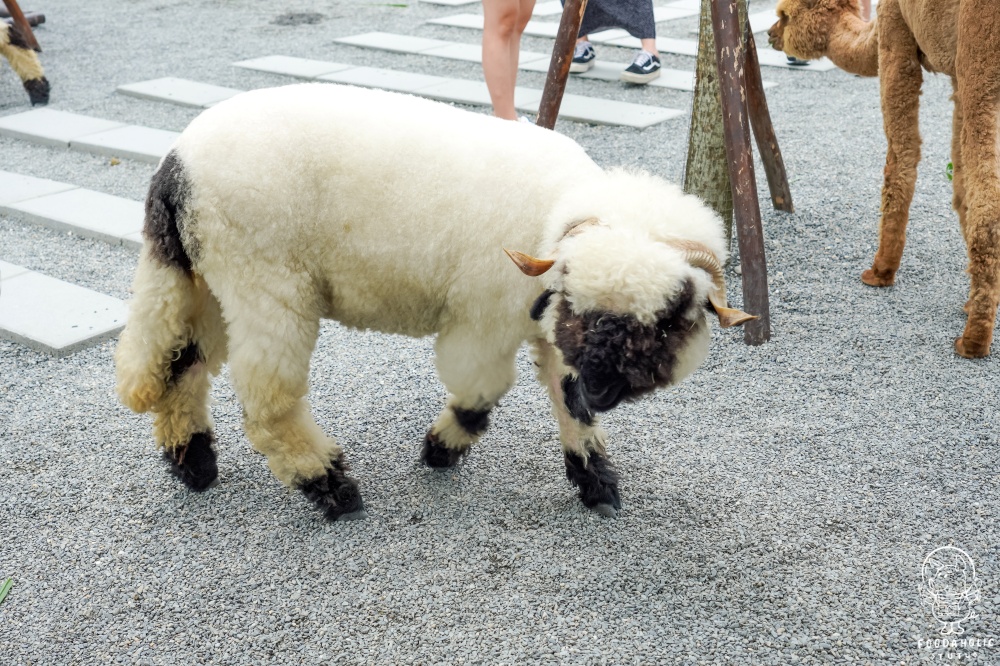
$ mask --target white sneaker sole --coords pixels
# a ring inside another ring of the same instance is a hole
[[[595,60],[591,60],[585,63],[571,63],[569,71],[571,73],[583,73],[588,71],[594,66]]]
[[[619,79],[624,82],[636,84],[645,84],[659,77],[661,73],[660,68],[655,71],[647,74],[636,74],[631,72],[623,71]]]

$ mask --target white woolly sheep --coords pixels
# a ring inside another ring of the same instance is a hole
[[[17,26],[0,21],[0,52],[8,61],[11,67],[21,80],[32,105],[44,105],[48,103],[50,92],[50,85],[44,75],[43,69],[36,53],[29,47]]]
[[[498,119],[410,96],[329,84],[305,84],[245,93],[204,112],[184,131],[155,173],[146,202],[145,241],[134,281],[130,315],[116,354],[119,397],[133,411],[154,413],[154,435],[177,475],[193,490],[204,490],[216,480],[217,469],[207,397],[211,377],[228,358],[248,437],[281,481],[304,492],[330,519],[364,517],[364,507],[341,448],[318,428],[306,400],[309,363],[322,317],[353,327],[414,336],[435,335],[437,373],[449,392],[448,402],[426,435],[421,456],[429,467],[454,466],[486,429],[489,412],[514,383],[516,351],[528,341],[559,425],[566,470],[586,507],[614,516],[620,507],[617,473],[605,454],[605,436],[594,415],[691,374],[708,353],[707,311],[710,300],[724,325],[741,323],[750,316],[726,307],[721,265],[727,255],[719,218],[697,199],[650,175],[601,170],[573,140],[542,128]],[[510,265],[504,247],[524,274]]]

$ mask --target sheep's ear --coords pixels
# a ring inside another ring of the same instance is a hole
[[[503,248],[504,251],[525,275],[533,277],[541,275],[550,269],[554,264],[556,260],[548,259],[546,260],[538,259],[517,251],[513,251]]]
[[[724,295],[721,299],[714,290],[709,296],[709,300],[715,312],[719,319],[720,325],[723,328],[741,325],[751,320],[758,319],[758,316],[751,315],[740,310],[728,307]]]

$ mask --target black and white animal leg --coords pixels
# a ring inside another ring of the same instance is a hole
[[[452,468],[468,453],[469,449],[480,437],[488,426],[490,411],[513,384],[516,374],[514,363],[516,349],[506,349],[498,343],[492,346],[489,339],[490,333],[463,328],[442,333],[436,343],[436,364],[440,378],[450,393],[447,404],[425,436],[420,459],[430,467],[440,469]]]
[[[244,410],[245,429],[254,448],[266,456],[271,470],[286,485],[299,489],[331,520],[346,520],[366,517],[357,482],[346,474],[348,467],[341,448],[333,439],[325,435],[312,416],[307,399],[309,361],[318,335],[319,325],[318,305],[313,315],[285,306],[280,295],[269,293],[269,284],[244,284],[218,296],[229,318],[230,348],[230,366],[234,384]],[[288,284],[281,285],[289,293],[308,294],[310,281],[304,278],[294,289]]]
[[[618,473],[606,453],[604,432],[597,424],[597,416],[580,401],[574,389],[572,375],[563,363],[556,348],[544,340],[539,340],[532,346],[539,379],[546,387],[558,422],[567,478],[579,490],[579,498],[587,508],[607,517],[616,517],[621,508]]]
[[[136,316],[129,323],[140,328],[130,331],[120,339],[118,354],[119,390],[128,394],[126,404],[137,405],[153,413],[153,434],[173,472],[189,489],[200,492],[216,484],[218,471],[208,399],[212,375],[218,374],[226,354],[225,330],[218,303],[199,276],[179,276],[176,269],[153,263],[136,273],[152,280],[138,280],[135,286],[137,295],[153,288],[154,310],[162,308],[171,314],[153,315],[140,321]],[[160,285],[178,283],[178,288],[168,297],[156,298],[156,287],[146,282],[155,283],[161,277]],[[143,311],[145,304],[133,305],[133,313]],[[145,256],[140,261],[149,263],[149,257]]]

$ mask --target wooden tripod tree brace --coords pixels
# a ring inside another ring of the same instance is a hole
[[[539,105],[539,112],[536,124],[549,129],[554,129],[569,73],[575,47],[587,2],[587,0],[566,0],[559,26],[541,101]]]
[[[15,24],[21,33],[28,47],[37,52],[41,52],[41,49],[25,16],[15,0],[4,0],[4,3],[9,13]]]
[[[741,39],[741,30],[736,0],[712,0],[711,8],[721,95],[722,118],[734,206],[734,213],[741,259],[743,291],[743,309],[759,318],[744,325],[745,343],[758,346],[770,339],[770,322],[767,273],[760,213],[750,140],[750,128],[745,104],[746,94],[745,68],[746,60]]]

